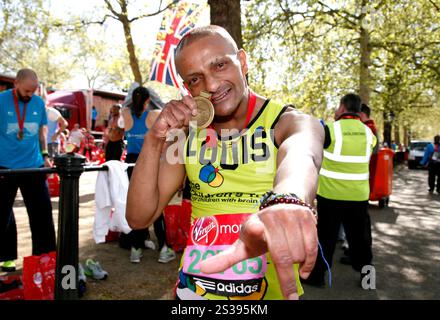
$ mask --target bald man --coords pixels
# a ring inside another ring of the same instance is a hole
[[[247,84],[248,61],[246,52],[239,48],[226,30],[216,25],[194,29],[180,41],[175,53],[176,67],[191,95],[167,103],[146,137],[130,183],[126,214],[130,226],[135,229],[145,228],[152,224],[178,189],[186,173],[190,182],[193,211],[193,219],[187,246],[183,254],[176,290],[176,299],[297,299],[302,292],[299,276],[307,278],[315,263],[318,245],[315,216],[311,204],[315,197],[324,139],[324,131],[318,120],[255,93]],[[215,113],[213,121],[207,129],[189,127],[191,118],[199,114],[195,100],[202,93],[210,97]],[[171,134],[177,139],[176,143],[168,143]]]
[[[16,77],[15,88],[4,92],[0,93],[0,169],[40,168],[44,166],[49,167],[51,163],[47,151],[47,118],[44,101],[38,96],[34,94],[39,84],[38,77],[32,69],[23,69],[18,72]],[[14,175],[0,176],[0,260],[3,271],[15,271],[15,260],[17,256],[17,238],[15,221],[12,210],[14,201],[19,187],[27,209],[32,235],[32,255],[39,255],[55,250],[55,234],[52,213],[52,208],[45,175],[39,174]]]

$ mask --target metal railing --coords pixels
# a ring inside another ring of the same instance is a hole
[[[59,175],[60,181],[59,211],[56,256],[55,289],[55,300],[75,300],[79,298],[78,262],[78,254],[79,240],[78,236],[79,204],[79,178],[83,172],[98,171],[107,171],[108,167],[105,165],[85,166],[85,157],[75,154],[64,154],[54,158],[55,167],[51,168],[19,169],[0,169],[0,175],[15,175],[35,173],[36,174],[50,174],[55,173]],[[64,275],[63,270],[63,266],[69,266],[75,268],[75,277],[76,285],[68,288],[63,288],[62,281]],[[129,165],[134,167],[134,164]]]

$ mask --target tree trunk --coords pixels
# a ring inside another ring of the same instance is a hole
[[[384,143],[388,143],[387,144],[390,149],[391,145],[391,141],[392,125],[387,112],[383,112],[383,124],[384,128],[383,135],[383,139]]]
[[[367,13],[365,8],[370,0],[362,0],[361,5],[361,10],[362,12],[359,18],[359,29],[360,56],[359,89],[359,94],[363,102],[368,105],[369,103],[371,91],[371,75],[370,71],[371,61],[371,52],[372,50],[370,40],[370,33],[368,29],[366,29],[368,24],[365,21]]]
[[[120,21],[123,25],[124,33],[126,42],[127,50],[129,54],[130,67],[134,76],[135,81],[139,83],[141,85],[143,84],[141,72],[139,66],[138,60],[136,56],[135,48],[131,32],[131,28],[130,23],[127,17],[126,16],[122,16]]]
[[[404,130],[404,142],[403,142],[405,146],[408,146],[410,142],[410,134],[409,130],[405,125]]]
[[[240,0],[208,0],[208,4],[210,5],[210,14],[211,24],[220,26],[224,28],[231,34],[232,38],[236,41],[238,48],[242,48],[243,46],[242,34],[241,21],[241,17]]]
[[[397,124],[396,123],[393,127],[394,131],[394,140],[396,144],[399,144],[401,142],[400,139],[400,126]]]

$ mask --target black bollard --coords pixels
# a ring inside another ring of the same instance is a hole
[[[60,179],[59,213],[58,224],[57,251],[57,256],[55,280],[55,300],[76,300],[79,298],[78,267],[78,230],[79,208],[79,178],[84,171],[85,157],[73,154],[65,154],[55,158],[55,163]],[[72,276],[74,280],[74,285],[72,282]]]

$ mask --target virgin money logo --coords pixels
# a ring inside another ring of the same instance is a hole
[[[215,217],[211,216],[212,217],[204,217],[199,219],[195,222],[191,236],[192,240],[194,244],[208,246],[214,244],[218,236],[219,230],[219,226],[217,221]]]

